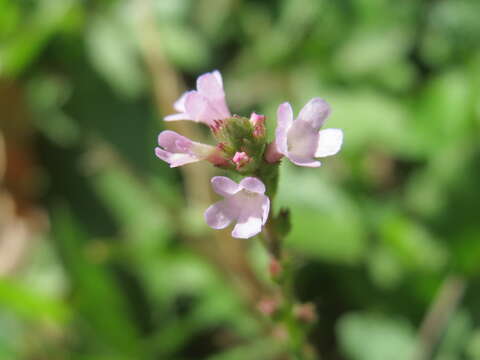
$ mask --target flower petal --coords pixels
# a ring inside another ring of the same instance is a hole
[[[266,189],[265,186],[262,181],[254,177],[247,177],[240,181],[239,185],[243,188],[251,192],[257,193],[260,194],[264,194]]]
[[[166,130],[161,132],[158,136],[158,144],[167,151],[171,152],[182,153],[188,153],[191,149],[194,143],[189,139],[173,131],[169,130]]]
[[[192,92],[193,91],[187,91],[183,93],[177,101],[176,100],[173,106],[176,111],[183,113],[185,112],[185,101],[188,94]]]
[[[164,121],[169,121],[186,120],[191,120],[188,114],[184,113],[177,113],[179,114],[174,114],[168,115],[164,117]]]
[[[211,179],[211,181],[213,190],[218,194],[224,196],[231,196],[235,194],[239,191],[241,190],[241,186],[229,178],[228,177],[220,176],[216,176]]]
[[[317,167],[322,166],[320,162],[310,157],[304,157],[288,154],[288,159],[293,163],[299,166],[310,167]]]
[[[172,168],[184,165],[190,163],[201,161],[198,157],[183,153],[172,153],[164,150],[159,147],[155,147],[155,155],[165,162],[169,163]]]
[[[224,97],[225,95],[223,87],[223,83],[221,79],[221,74],[219,77],[219,71],[214,71],[216,72],[206,73],[197,78],[197,88],[198,92],[205,96],[205,97],[212,98]]]
[[[343,142],[343,131],[339,129],[329,128],[331,129],[325,129],[320,131],[319,134],[318,145],[317,149],[315,153],[315,157],[324,157],[333,155],[339,152]]]
[[[277,120],[276,137],[275,141],[277,149],[279,152],[285,155],[288,151],[287,144],[287,133],[291,126],[293,122],[293,111],[291,106],[287,101],[278,107],[277,114]]]
[[[218,115],[213,119],[222,119],[226,118],[231,117],[231,115],[225,100],[225,94],[223,86],[223,81],[221,75],[219,71],[215,70],[214,72],[204,74],[197,79],[197,88],[198,92],[208,99],[209,104],[215,111]]]
[[[248,201],[243,201],[243,205],[235,226],[232,232],[232,236],[236,238],[249,238],[254,236],[261,232],[262,225],[265,224],[266,220],[268,217],[269,205],[270,203],[268,197],[264,195],[260,195],[253,198],[248,198],[247,196]]]
[[[297,121],[300,120],[310,124],[311,127],[317,131],[319,130],[330,113],[330,107],[327,102],[320,98],[313,98],[303,107],[298,116]]]
[[[207,224],[211,227],[215,229],[222,229],[226,227],[234,220],[236,216],[235,212],[229,205],[227,200],[222,200],[208,207],[204,214],[205,220]]]
[[[310,124],[302,120],[296,120],[288,131],[287,135],[288,153],[285,155],[288,157],[294,156],[298,158],[309,158],[313,159],[316,150],[318,146],[318,142],[319,134],[318,130],[312,128]]]
[[[262,215],[262,224],[264,225],[266,222],[267,221],[270,208],[270,200],[268,196],[263,196],[262,199],[261,203]]]
[[[213,120],[219,119],[223,119],[225,117],[220,113],[216,109],[206,97],[198,92],[194,91],[187,95],[185,102],[186,111],[192,120],[198,122],[202,122],[208,125],[212,124]]]

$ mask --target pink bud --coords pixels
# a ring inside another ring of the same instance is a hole
[[[210,128],[215,135],[219,132],[221,128],[224,124],[224,121],[222,120],[213,120],[210,125]]]
[[[280,274],[282,270],[282,266],[279,261],[273,258],[272,258],[269,264],[269,272],[272,278],[277,278]]]
[[[278,301],[272,298],[265,298],[261,300],[260,301],[257,305],[258,310],[264,315],[266,316],[270,316],[274,314],[278,309]]]
[[[274,163],[279,161],[284,155],[278,151],[277,145],[274,141],[267,146],[267,148],[265,156],[265,160],[269,163]]]
[[[294,309],[294,314],[297,319],[306,323],[312,323],[316,321],[317,317],[315,306],[313,303],[303,303],[305,304],[300,304],[295,306]]]
[[[254,112],[253,112],[250,117],[250,121],[254,128],[254,129],[253,133],[254,137],[263,137],[265,134],[265,121],[266,117],[263,115],[258,114]]]
[[[236,165],[236,169],[239,170],[245,165],[252,160],[251,159],[245,152],[236,152],[232,160]]]

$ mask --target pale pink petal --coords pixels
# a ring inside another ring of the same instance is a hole
[[[267,221],[270,208],[270,201],[268,196],[264,196],[262,199],[261,203],[262,215],[262,224],[264,225],[266,222]]]
[[[264,194],[266,189],[265,188],[265,184],[264,186],[263,182],[256,178],[252,177],[245,177],[239,184],[240,186],[248,191],[260,194]]]
[[[218,70],[214,70],[212,73],[216,78],[219,83],[220,83],[222,87],[223,89],[223,79],[221,74]]]
[[[161,132],[158,136],[158,143],[161,147],[167,151],[171,152],[175,152],[188,153],[191,149],[194,143],[189,139],[173,131],[169,130],[166,130]]]
[[[211,227],[215,229],[222,229],[228,226],[237,216],[235,212],[236,208],[232,209],[228,200],[223,200],[212,205],[207,208],[204,215],[206,223]]]
[[[191,120],[189,115],[186,112],[185,106],[185,102],[186,98],[191,91],[188,91],[183,93],[179,99],[174,103],[174,109],[179,112],[176,114],[167,115],[164,119],[166,121],[189,120]]]
[[[320,162],[309,157],[301,157],[293,155],[289,155],[288,158],[291,162],[299,166],[310,167],[317,167],[322,166]]]
[[[208,101],[212,109],[214,109],[218,116],[214,119],[224,119],[232,116],[231,115],[225,100],[225,93],[223,87],[223,82],[220,74],[217,70],[213,72],[204,74],[197,79],[197,88],[198,92],[208,99]]]
[[[220,176],[216,176],[211,179],[211,181],[213,190],[218,194],[224,196],[230,196],[235,194],[239,191],[241,190],[241,186],[229,178],[228,177]]]
[[[237,223],[232,232],[232,236],[236,238],[249,238],[254,236],[261,232],[262,225],[266,222],[266,217],[268,217],[269,205],[268,197],[264,195],[253,198],[248,198],[244,201],[243,206],[237,220]]]
[[[185,102],[186,111],[192,120],[198,122],[202,122],[208,125],[212,124],[214,120],[221,119],[225,118],[216,109],[206,97],[198,92],[194,91],[189,94],[186,99]]]
[[[330,108],[329,104],[320,98],[313,98],[303,107],[298,116],[297,121],[303,121],[311,125],[312,129],[319,130],[330,113]]]
[[[285,155],[288,157],[294,156],[298,158],[309,158],[313,160],[314,155],[316,150],[318,146],[318,139],[319,135],[318,131],[311,128],[310,124],[300,120],[296,120],[288,132],[287,135],[288,153]]]
[[[218,72],[217,70],[217,76],[213,73],[207,73],[200,76],[197,80],[197,90],[204,96],[209,98],[213,98],[224,97],[225,95],[222,81],[219,81]]]
[[[320,131],[319,134],[318,145],[317,149],[315,153],[315,157],[324,157],[333,155],[339,152],[343,142],[343,131],[339,129],[329,128],[331,129],[325,129]]]
[[[261,232],[262,222],[261,217],[250,217],[246,216],[245,218],[239,218],[239,219],[232,232],[232,236],[236,238],[241,238],[246,239],[254,236]]]
[[[183,113],[186,111],[185,108],[185,101],[188,94],[192,92],[193,91],[185,91],[180,97],[174,104],[174,109],[181,113]]]
[[[277,150],[281,153],[285,155],[288,151],[287,140],[287,133],[292,125],[293,121],[293,111],[290,104],[287,101],[278,107],[277,114],[277,121],[276,136],[275,143],[276,141]]]
[[[184,113],[180,113],[176,114],[173,114],[165,116],[164,119],[166,121],[170,121],[187,120],[191,120],[188,114]]]
[[[158,147],[155,148],[155,155],[165,162],[169,163],[172,168],[180,166],[191,163],[201,161],[198,157],[187,154],[181,153],[172,153],[164,150]]]

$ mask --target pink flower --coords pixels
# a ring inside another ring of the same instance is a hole
[[[168,121],[183,120],[190,120],[204,123],[211,126],[215,120],[219,120],[231,117],[231,114],[226,103],[222,77],[219,71],[215,71],[201,75],[197,80],[197,90],[187,91],[174,103],[174,108],[179,113],[166,116],[164,120]]]
[[[296,120],[293,120],[293,113],[290,103],[282,103],[277,110],[277,124],[275,145],[276,149],[267,151],[267,161],[275,159],[275,151],[285,156],[296,165],[310,167],[317,167],[322,164],[313,158],[324,157],[334,155],[340,150],[343,139],[343,132],[339,129],[328,129],[320,130],[325,120],[328,116],[330,112],[330,106],[323,100],[319,98],[312,98],[301,110]]]
[[[249,238],[254,236],[260,232],[268,217],[270,205],[269,199],[265,194],[265,185],[259,179],[252,177],[246,177],[238,184],[226,177],[220,176],[212,177],[211,183],[215,192],[224,197],[224,200],[218,202],[210,206],[205,212],[205,219],[208,225],[215,229],[223,229],[235,220],[236,224],[232,232],[232,236],[236,238]]]
[[[160,133],[158,137],[158,141],[159,147],[154,148],[156,156],[170,164],[170,167],[176,167],[203,160],[208,160],[211,162],[216,163],[218,150],[212,146],[192,141],[189,139],[173,131],[167,130]]]

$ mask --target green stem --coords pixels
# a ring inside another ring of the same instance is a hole
[[[278,222],[285,221],[279,216],[273,216],[272,211],[261,235],[262,242],[272,259],[278,262],[283,267],[280,276],[274,280],[278,287],[281,298],[283,310],[281,316],[275,319],[278,322],[284,324],[288,332],[292,358],[296,360],[306,360],[304,349],[307,328],[296,317],[294,312],[295,300],[293,285],[293,274],[292,267],[285,255],[283,251],[283,233],[278,231],[280,223]],[[255,175],[262,179],[266,186],[267,190],[267,194],[270,198],[271,204],[271,209],[273,209],[273,201],[278,187],[279,163],[271,164],[266,164]]]

